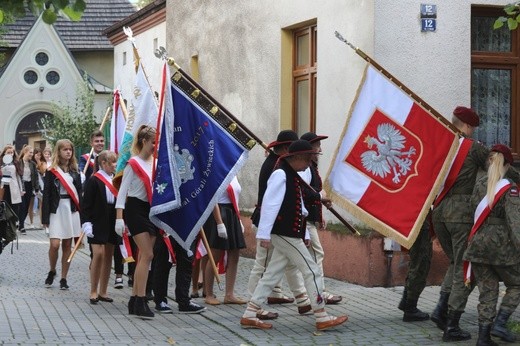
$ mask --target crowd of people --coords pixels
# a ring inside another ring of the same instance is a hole
[[[173,313],[167,299],[169,271],[176,264],[175,297],[179,313],[201,313],[207,308],[196,303],[200,289],[207,305],[240,304],[246,307],[240,323],[244,328],[271,329],[273,324],[266,322],[280,317],[264,305],[295,303],[299,314],[314,313],[318,331],[340,326],[348,320],[347,316],[332,316],[327,313],[326,304],[339,304],[343,298],[325,290],[323,266],[324,250],[320,242],[319,231],[326,228],[322,209],[333,204],[323,189],[318,164],[322,141],[329,137],[309,132],[298,136],[293,130],[282,130],[268,148],[266,158],[259,172],[257,204],[251,218],[257,241],[255,261],[248,282],[249,300],[234,294],[240,250],[246,247],[239,206],[240,182],[234,177],[203,227],[213,261],[207,256],[195,259],[200,240],[194,241],[189,252],[150,221],[149,214],[152,197],[152,175],[156,133],[154,128],[142,125],[137,131],[119,189],[112,183],[118,155],[105,149],[104,134],[98,130],[91,135],[92,151],[76,159],[73,143],[66,139],[58,140],[53,150],[25,146],[18,156],[14,146],[6,145],[1,152],[1,180],[0,199],[9,205],[19,218],[19,233],[24,234],[28,228],[34,228],[33,211],[40,214],[41,226],[49,231],[49,271],[44,285],[51,287],[57,274],[57,266],[61,247],[60,290],[70,289],[67,280],[71,248],[83,231],[91,253],[89,302],[94,304],[113,301],[108,292],[110,273],[113,264],[115,277],[114,288],[123,288],[122,240],[127,238],[136,263],[128,264],[128,284],[133,289],[128,301],[128,314],[151,320],[155,314],[147,303],[153,299],[156,313]],[[399,305],[405,322],[432,320],[443,332],[443,342],[467,341],[472,336],[458,325],[469,295],[476,285],[479,289],[479,332],[477,345],[496,345],[491,334],[507,342],[516,342],[516,337],[505,325],[520,302],[520,224],[520,193],[517,185],[520,175],[512,166],[513,156],[508,146],[498,144],[489,149],[470,138],[481,120],[472,109],[458,106],[453,113],[452,123],[460,132],[460,145],[443,187],[436,199],[416,241],[409,251],[410,261],[402,299]],[[432,234],[437,237],[450,262],[442,284],[439,301],[431,316],[417,307],[430,268],[432,252]],[[217,261],[225,273],[225,292],[222,300],[213,293]],[[499,281],[504,281],[507,290],[497,313]],[[282,286],[284,274],[292,297],[285,295]]]

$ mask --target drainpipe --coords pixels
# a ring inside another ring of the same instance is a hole
[[[387,264],[386,279],[385,287],[391,287],[393,283],[392,267],[392,263],[394,251],[400,251],[401,248],[399,243],[398,243],[392,239],[385,236],[383,246],[383,250],[385,254],[387,260]]]

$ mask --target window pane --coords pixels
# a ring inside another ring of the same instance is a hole
[[[472,108],[476,110],[480,117],[480,125],[476,130],[474,134],[474,138],[482,142],[484,145],[489,146],[499,143],[511,146],[511,71],[502,69],[478,69],[476,68],[472,70]]]
[[[297,56],[296,63],[297,61],[297,66],[306,65],[310,64],[309,49],[310,39],[309,41],[309,36],[310,35],[307,34],[300,36],[297,37]]]
[[[494,17],[472,17],[471,34],[471,47],[472,51],[504,52],[511,52],[511,34],[506,25],[499,29],[493,31],[493,24],[496,18]]]
[[[296,92],[297,92],[296,99],[296,119],[297,127],[296,132],[300,133],[304,133],[310,131],[310,101],[309,97],[310,93],[309,86],[309,80],[301,80],[297,81],[297,85]]]

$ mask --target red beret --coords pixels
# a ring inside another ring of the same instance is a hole
[[[513,156],[511,151],[510,148],[502,144],[495,144],[491,149],[492,152],[495,152],[502,153],[506,162],[510,164],[512,164],[514,160],[513,161]]]
[[[479,126],[479,117],[475,111],[473,109],[462,106],[457,106],[453,112],[453,116],[454,115],[459,119],[470,126],[477,127]]]

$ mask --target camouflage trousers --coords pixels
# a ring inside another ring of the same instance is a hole
[[[428,274],[430,269],[432,254],[432,243],[429,231],[429,221],[426,219],[415,242],[409,250],[409,255],[410,259],[408,267],[408,271],[406,279],[405,286],[407,293],[407,299],[412,300],[418,300],[425,287]]]
[[[479,319],[479,324],[487,325],[493,322],[496,314],[497,303],[499,295],[499,282],[503,281],[506,288],[506,292],[502,299],[500,309],[508,313],[513,313],[516,309],[520,302],[520,263],[510,266],[496,266],[472,262],[472,269],[480,292],[478,308]]]
[[[473,283],[469,288],[464,284],[463,265],[463,256],[467,246],[467,241],[472,225],[468,223],[434,222],[434,230],[445,253],[450,260],[450,264],[444,278],[441,289],[442,292],[450,293],[448,305],[450,311],[464,312],[465,307],[469,296],[475,286]]]

